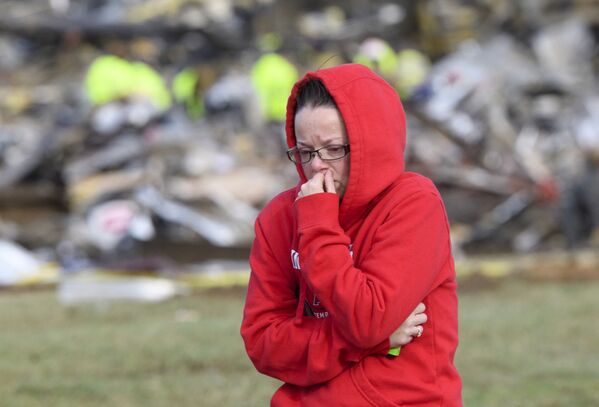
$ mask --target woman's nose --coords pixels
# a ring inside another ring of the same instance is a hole
[[[328,169],[328,165],[325,161],[321,160],[317,153],[313,158],[310,163],[311,169],[315,172],[324,171],[322,170]]]

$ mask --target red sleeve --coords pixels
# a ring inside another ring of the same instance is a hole
[[[336,195],[324,193],[311,195],[296,201],[299,233],[299,249],[302,272],[307,283],[333,318],[340,332],[357,347],[366,348],[376,345],[389,336],[409,315],[419,302],[423,300],[438,282],[439,273],[451,258],[448,227],[444,207],[439,196],[432,192],[420,190],[400,200],[390,211],[384,222],[379,225],[368,253],[363,253],[359,268],[355,267],[348,251],[349,240],[338,222],[339,203]]]
[[[306,386],[327,381],[334,377],[366,355],[378,352],[384,354],[389,348],[388,338],[379,342],[373,349],[358,348],[352,345],[340,335],[331,318],[296,317],[298,302],[294,272],[280,263],[274,255],[259,219],[256,223],[256,235],[250,258],[251,272],[241,329],[247,352],[258,371],[291,384]]]

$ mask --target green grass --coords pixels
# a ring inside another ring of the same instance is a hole
[[[527,283],[516,281],[509,281],[494,289],[463,293],[460,297],[461,342],[456,362],[464,379],[464,400],[466,406],[544,406],[599,406],[599,281],[568,283]]]
[[[278,382],[256,373],[245,355],[238,331],[243,301],[243,290],[221,291],[201,293],[159,304],[117,304],[102,308],[91,306],[68,308],[59,305],[51,291],[0,294],[0,406],[219,406],[266,406]],[[599,282],[535,284],[512,280],[491,288],[465,289],[460,294],[461,342],[456,362],[464,379],[464,400],[466,406],[599,406],[599,296]]]
[[[103,308],[89,306],[68,309],[60,306],[50,292],[11,293],[0,295],[0,353],[0,405],[15,406],[235,406],[263,406],[276,386],[275,381],[257,375],[244,353],[238,332],[243,296],[241,291],[207,293],[152,305],[121,304]]]

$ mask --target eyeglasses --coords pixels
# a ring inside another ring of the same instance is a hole
[[[307,164],[317,155],[321,160],[326,162],[335,161],[345,157],[350,151],[349,143],[344,145],[333,145],[325,146],[315,150],[313,150],[302,148],[294,147],[286,151],[287,156],[292,162],[302,164]]]

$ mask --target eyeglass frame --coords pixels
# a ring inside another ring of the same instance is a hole
[[[299,151],[299,147],[295,146],[287,150],[286,154],[289,160],[294,163],[303,165],[309,163],[313,160],[316,155],[324,162],[331,162],[339,160],[346,157],[350,152],[350,144],[332,144],[313,150],[307,150],[310,154],[310,160],[303,162],[296,162],[293,158],[294,151]],[[326,149],[331,147],[343,147],[344,151],[344,155],[340,157],[336,158],[323,158],[320,154],[320,150]]]

